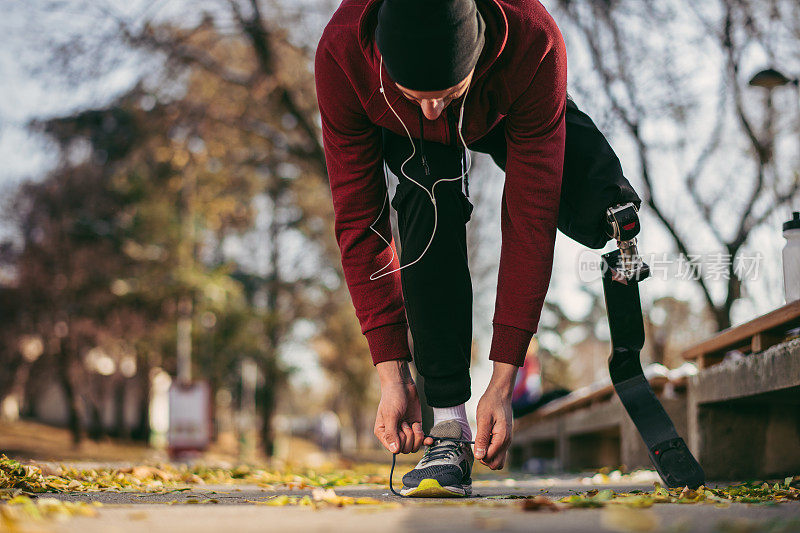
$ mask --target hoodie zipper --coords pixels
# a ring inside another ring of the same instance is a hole
[[[445,125],[450,138],[450,144],[454,146],[458,146],[458,130],[455,115],[452,110],[452,106],[448,106],[446,109]],[[430,176],[430,170],[427,158],[424,148],[424,116],[421,108],[418,108],[418,113],[420,129],[420,152],[422,165],[426,176]],[[463,185],[463,191],[466,197],[469,198],[469,190],[468,175],[466,172],[466,152],[462,150],[461,159],[462,171],[464,172]]]

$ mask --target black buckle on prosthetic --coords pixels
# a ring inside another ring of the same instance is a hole
[[[607,221],[610,227],[611,236],[618,241],[629,241],[635,238],[640,231],[640,224],[638,216],[638,212],[633,202],[615,206],[607,210]]]

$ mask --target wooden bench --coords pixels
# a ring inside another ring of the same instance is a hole
[[[743,324],[721,331],[712,337],[685,350],[682,355],[686,359],[695,360],[701,371],[690,379],[688,390],[688,444],[702,465],[708,478],[716,480],[739,479],[788,475],[800,468],[800,393],[800,341],[796,340],[800,321],[800,301],[795,301]],[[748,357],[732,358],[723,364],[724,357],[733,350]]]
[[[651,385],[678,429],[706,471],[708,480],[720,480],[783,476],[800,471],[800,361],[800,341],[792,330],[800,326],[800,302],[794,302],[744,324],[721,332],[683,352],[683,357],[695,361],[700,370],[697,375],[670,380],[660,374],[649,378]],[[528,459],[539,458],[561,470],[573,471],[600,466],[623,464],[630,468],[651,466],[647,451],[608,380],[572,392],[515,421],[511,452],[512,466],[523,466]],[[759,356],[733,359],[725,364],[719,364],[728,352],[735,351]]]
[[[735,327],[729,328],[718,333],[712,337],[685,350],[681,355],[688,360],[694,360],[700,369],[706,368],[722,361],[727,352],[738,351],[744,354],[748,354],[761,352],[772,346],[782,343],[794,336],[790,332],[800,326],[800,301],[796,301],[779,308],[767,314]]]
[[[550,402],[536,411],[515,420],[511,452],[512,467],[524,467],[529,459],[534,458],[543,463],[552,464],[555,471],[577,471],[604,466],[649,467],[650,461],[646,449],[635,427],[628,417],[609,380],[604,380],[576,390],[568,395]],[[680,376],[670,380],[666,375],[654,374],[648,380],[668,411],[682,431],[686,431],[686,376]]]

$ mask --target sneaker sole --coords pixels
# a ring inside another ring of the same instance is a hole
[[[403,488],[400,492],[403,496],[414,497],[439,498],[450,498],[465,497],[471,495],[471,485],[449,486],[442,486],[436,479],[423,479],[417,487]]]

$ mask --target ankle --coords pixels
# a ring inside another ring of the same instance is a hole
[[[462,438],[466,440],[472,440],[472,434],[466,414],[465,404],[464,403],[452,407],[438,408],[433,406],[434,422],[434,426],[440,422],[448,420],[454,420],[458,421],[462,429]]]

